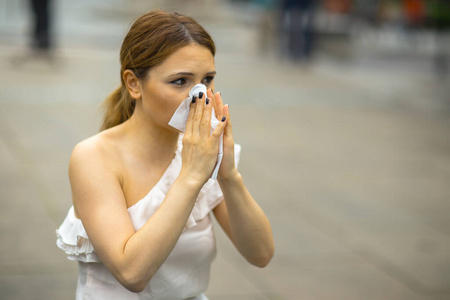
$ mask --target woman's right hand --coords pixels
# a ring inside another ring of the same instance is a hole
[[[222,120],[211,134],[211,124],[212,104],[210,99],[206,100],[206,95],[200,93],[200,97],[196,98],[191,102],[189,115],[183,139],[182,160],[182,166],[180,176],[202,185],[207,181],[213,171],[217,158],[220,137],[224,131],[227,120]]]

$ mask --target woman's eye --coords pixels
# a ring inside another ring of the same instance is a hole
[[[208,76],[203,79],[203,84],[208,85],[213,81],[214,77],[212,76]]]
[[[180,86],[185,84],[187,83],[186,79],[182,78],[180,78],[171,82],[172,83],[176,85],[180,85]]]

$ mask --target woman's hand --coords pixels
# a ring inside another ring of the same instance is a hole
[[[208,97],[212,99],[213,105],[217,119],[221,120],[222,116],[225,116],[227,121],[223,136],[223,157],[219,171],[218,175],[219,179],[226,179],[231,177],[237,174],[237,170],[235,165],[234,150],[234,140],[232,130],[232,126],[230,121],[230,117],[229,106],[223,104],[222,98],[220,92],[213,93],[212,89],[208,89],[207,93]]]
[[[208,99],[201,93],[199,98],[195,98],[191,103],[189,115],[183,140],[182,159],[182,167],[180,175],[202,185],[208,180],[214,168],[217,158],[218,147],[220,138],[226,127],[227,121],[227,117],[223,118],[222,114],[218,120],[222,120],[211,134],[211,116],[213,104],[211,97]]]

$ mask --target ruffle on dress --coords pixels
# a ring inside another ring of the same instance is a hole
[[[57,239],[57,246],[65,252],[70,260],[75,260],[88,263],[95,262],[101,262],[96,254],[93,246],[89,240],[88,236],[80,219],[76,218],[74,212],[74,208],[72,205],[65,219],[61,225],[56,231]]]
[[[145,197],[132,206],[127,208],[134,227],[136,231],[140,229],[161,205],[167,193],[181,170],[181,151],[182,145],[180,137],[179,146],[172,161],[160,179]],[[81,220],[75,217],[73,205],[69,211],[64,221],[56,232],[57,236],[57,246],[65,252],[70,260],[75,260],[85,262],[101,262],[95,252],[94,248],[89,239]],[[217,181],[210,179],[202,188],[195,204],[185,226],[184,231],[196,225],[198,221],[204,219],[223,199],[223,194]],[[235,146],[235,162],[237,167],[239,161],[241,148],[237,143]]]

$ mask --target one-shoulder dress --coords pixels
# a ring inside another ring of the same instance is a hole
[[[223,195],[217,181],[210,179],[202,188],[183,231],[177,243],[171,253],[140,294],[130,292],[119,283],[101,261],[89,239],[81,220],[75,217],[73,205],[70,209],[64,221],[56,231],[57,237],[57,246],[67,254],[68,259],[78,261],[79,273],[76,294],[76,300],[97,300],[101,299],[116,300],[141,300],[146,299],[157,300],[161,299],[168,300],[192,299],[199,300],[207,299],[204,294],[208,285],[211,264],[216,255],[215,239],[211,221],[210,213],[223,199]],[[128,209],[129,214],[136,231],[140,229],[161,205],[168,191],[179,174],[181,167],[181,155],[182,143],[180,138],[178,142],[178,147],[174,157],[165,172],[157,183],[146,196]],[[239,160],[241,147],[235,144],[235,160],[237,165]]]

